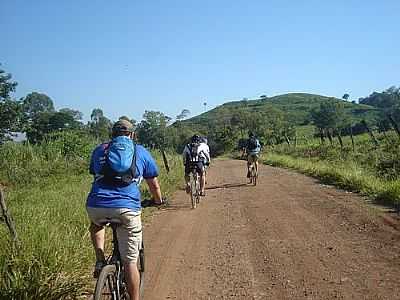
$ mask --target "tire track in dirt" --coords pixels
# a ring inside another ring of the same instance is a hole
[[[195,211],[190,208],[189,198],[183,190],[176,193],[169,208],[159,210],[145,227],[146,265],[145,299],[355,299],[400,299],[400,233],[380,217],[380,213],[366,205],[364,200],[356,195],[319,184],[316,180],[290,171],[264,166],[260,168],[259,184],[255,187],[246,185],[244,161],[215,161],[209,172],[207,195]],[[391,218],[391,222],[398,224],[398,220]]]

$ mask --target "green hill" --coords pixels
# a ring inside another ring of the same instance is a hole
[[[311,94],[301,93],[292,93],[266,98],[261,98],[252,100],[230,101],[198,116],[185,120],[184,123],[188,125],[199,125],[208,126],[213,122],[225,120],[231,117],[237,112],[245,111],[250,112],[256,112],[261,113],[266,116],[274,114],[278,111],[285,113],[289,122],[296,126],[309,124],[311,122],[310,117],[311,110],[318,107],[323,101],[332,101],[344,103],[346,114],[356,122],[363,119],[373,123],[377,113],[377,109],[371,106],[349,102],[337,98]]]

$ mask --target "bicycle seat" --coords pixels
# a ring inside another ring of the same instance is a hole
[[[120,220],[116,218],[103,218],[105,219],[101,219],[97,222],[101,225],[106,226],[118,225],[122,224]]]

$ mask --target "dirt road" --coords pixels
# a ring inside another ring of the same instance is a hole
[[[262,166],[260,170],[259,186],[255,187],[246,185],[244,161],[217,161],[210,170],[207,194],[197,209],[191,210],[188,196],[182,190],[176,193],[169,208],[159,210],[145,227],[146,265],[145,300],[162,299],[362,299],[400,299],[400,231],[396,219],[371,208],[359,196],[319,184],[317,180],[286,170]]]

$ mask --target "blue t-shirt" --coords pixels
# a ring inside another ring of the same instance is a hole
[[[142,178],[153,178],[158,176],[158,169],[155,161],[149,152],[142,145],[136,145],[136,175],[137,179],[128,186],[119,187],[106,184],[100,180],[94,181],[90,192],[87,199],[87,206],[90,207],[115,208],[126,208],[131,209],[134,211],[141,211],[141,194],[139,188],[139,183]],[[104,143],[96,147],[92,153],[90,165],[92,170],[96,171],[101,169],[101,161],[104,161],[105,149]]]

